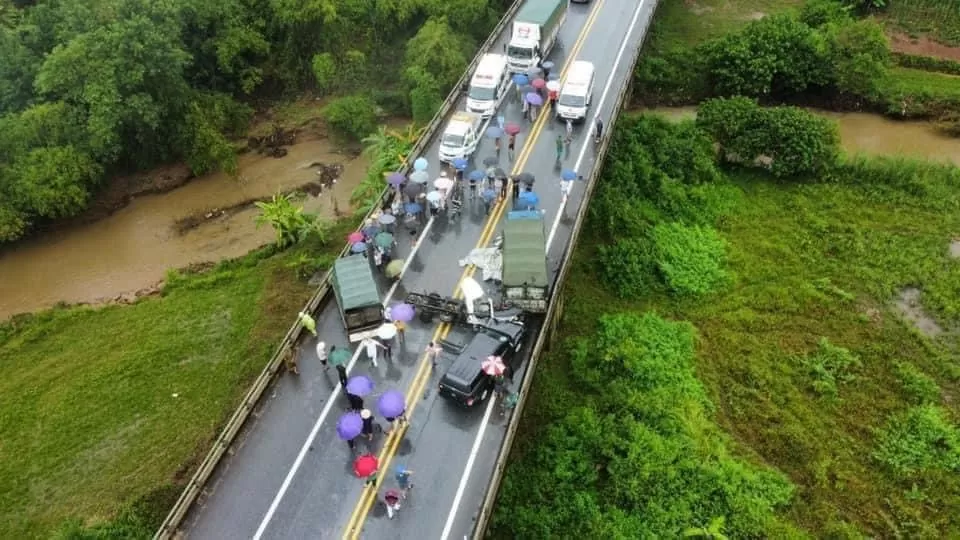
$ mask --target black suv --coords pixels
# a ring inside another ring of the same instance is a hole
[[[487,399],[494,388],[494,378],[482,371],[481,364],[488,356],[500,356],[507,366],[505,377],[512,377],[520,361],[519,353],[526,330],[524,325],[517,321],[489,321],[482,326],[465,347],[460,350],[456,359],[441,379],[439,387],[440,394],[462,405],[469,407]]]

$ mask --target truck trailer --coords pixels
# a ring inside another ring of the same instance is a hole
[[[529,211],[512,211],[508,213],[503,232],[502,257],[502,281],[501,285],[504,301],[530,313],[546,313],[549,295],[548,291],[550,283],[546,260],[546,237],[542,212],[535,210]]]

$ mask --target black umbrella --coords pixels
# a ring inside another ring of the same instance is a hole
[[[523,172],[516,176],[515,179],[517,182],[521,182],[525,184],[532,185],[535,181],[534,175],[528,172]]]
[[[507,174],[503,169],[499,167],[496,167],[492,169],[492,176],[495,178],[501,178],[506,179],[508,175]]]
[[[493,167],[499,163],[499,159],[497,157],[489,156],[491,157],[486,157],[482,162],[485,166],[489,167]]]
[[[408,198],[414,199],[418,196],[423,192],[423,186],[420,184],[414,183],[410,183],[404,187],[403,192]]]

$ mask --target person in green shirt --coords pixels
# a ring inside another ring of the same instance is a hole
[[[562,158],[564,147],[564,141],[562,136],[558,135],[556,139],[556,160],[559,162]]]
[[[299,320],[302,326],[306,329],[315,337],[317,337],[316,325],[315,321],[311,315],[305,312],[299,312]]]

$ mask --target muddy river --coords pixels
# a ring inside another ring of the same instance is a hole
[[[137,291],[163,279],[166,269],[239,256],[272,241],[273,234],[269,227],[254,228],[255,207],[209,220],[181,235],[176,229],[176,221],[191,215],[288,190],[315,179],[311,162],[343,163],[346,171],[333,192],[341,209],[346,209],[350,191],[364,176],[365,164],[334,153],[326,140],[310,140],[289,147],[289,154],[281,160],[248,154],[241,157],[240,181],[223,174],[206,175],[168,193],[141,197],[106,219],[67,231],[38,236],[0,255],[0,320],[17,313],[37,310],[61,302],[94,302]],[[873,114],[824,112],[838,123],[845,150],[873,154],[899,154],[960,163],[960,139],[946,138],[925,123],[895,122]],[[307,199],[306,209],[328,215],[334,213],[330,193]],[[694,108],[662,108],[655,111],[676,118],[693,117]]]
[[[65,231],[40,235],[0,254],[0,321],[16,313],[33,311],[59,303],[96,302],[151,286],[163,278],[167,269],[240,256],[273,240],[273,230],[268,226],[255,228],[256,208],[252,206],[208,220],[185,232],[178,232],[176,223],[183,218],[296,188],[317,178],[312,162],[341,163],[345,166],[343,176],[333,189],[303,202],[308,211],[333,216],[335,198],[339,209],[347,212],[350,192],[365,175],[366,163],[335,153],[328,140],[306,140],[289,147],[285,158],[272,158],[252,153],[240,156],[239,179],[220,173],[203,176],[167,193],[140,197],[105,219]]]

